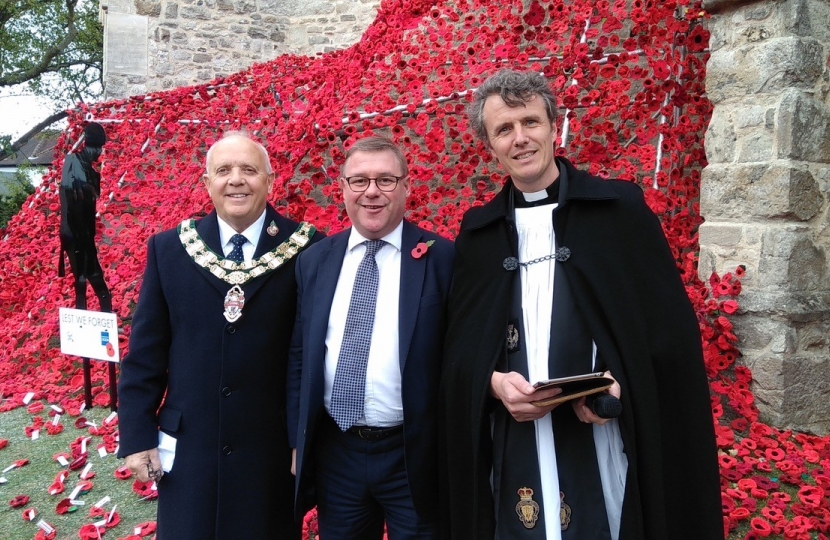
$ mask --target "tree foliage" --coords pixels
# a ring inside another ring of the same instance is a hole
[[[5,195],[0,195],[0,231],[4,228],[10,219],[19,212],[23,204],[26,200],[35,190],[24,171],[18,170],[11,179],[7,180],[0,178],[0,182],[4,184]]]
[[[55,104],[55,112],[13,143],[8,137],[0,137],[0,160],[12,155],[32,137],[56,121],[66,116],[65,109],[97,99],[102,93],[103,55],[103,30],[98,18],[98,2],[94,0],[0,0],[0,89],[24,84],[31,93],[49,98]]]
[[[102,78],[103,46],[103,32],[98,17],[97,2],[90,0],[1,0],[0,5],[0,87],[7,87],[26,83],[35,94],[47,96],[63,108],[74,106],[78,102],[86,102],[100,95]]]

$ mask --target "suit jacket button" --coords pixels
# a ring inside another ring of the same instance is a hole
[[[221,391],[222,395],[226,397],[230,396],[232,392],[230,388],[226,386],[227,387],[223,387]]]
[[[227,327],[227,329],[228,333],[233,334],[236,332],[236,328],[234,325],[230,324]]]
[[[231,454],[233,450],[231,446],[227,445],[222,448],[222,453],[227,456]]]

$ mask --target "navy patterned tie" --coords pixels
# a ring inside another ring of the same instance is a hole
[[[364,242],[366,249],[364,257],[358,267],[350,301],[343,337],[333,384],[330,408],[331,415],[342,431],[346,431],[359,419],[364,415],[366,369],[371,342],[371,338],[374,320],[379,278],[375,255],[385,242],[381,240],[369,240]]]
[[[242,247],[247,242],[247,238],[240,234],[234,234],[230,240],[234,246],[227,258],[235,262],[240,263],[244,261],[244,257]]]

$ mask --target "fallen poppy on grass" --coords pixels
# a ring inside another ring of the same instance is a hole
[[[13,508],[20,508],[24,506],[29,502],[30,498],[25,495],[16,495],[13,499],[9,501],[9,505]]]
[[[98,527],[93,524],[88,524],[81,527],[78,533],[79,540],[96,540],[103,536],[107,530],[106,527]]]
[[[155,533],[156,529],[156,522],[144,522],[134,527],[134,534],[142,538],[143,538]]]
[[[74,506],[68,498],[63,498],[56,506],[56,513],[60,515],[65,515],[63,514],[71,513],[77,511],[77,506]]]

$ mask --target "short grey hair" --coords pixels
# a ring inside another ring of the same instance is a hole
[[[552,124],[556,121],[558,114],[556,98],[547,81],[542,74],[534,71],[518,71],[507,69],[503,69],[487,78],[474,93],[474,100],[466,107],[471,126],[476,136],[481,139],[489,148],[490,144],[483,118],[483,110],[486,99],[496,94],[510,107],[523,106],[535,96],[541,98],[545,107],[548,117]]]
[[[345,155],[344,168],[350,157],[358,152],[376,153],[386,151],[392,152],[395,156],[402,170],[402,176],[408,176],[409,172],[405,156],[400,148],[394,142],[387,138],[378,136],[369,136],[357,140],[350,146]]]
[[[212,151],[215,145],[220,141],[225,139],[237,137],[246,139],[252,142],[260,151],[263,155],[265,162],[266,170],[266,174],[272,174],[273,172],[268,153],[265,147],[251,136],[248,132],[241,130],[233,130],[223,133],[221,138],[217,141],[208,149],[205,160],[205,170],[209,175],[209,162]]]

